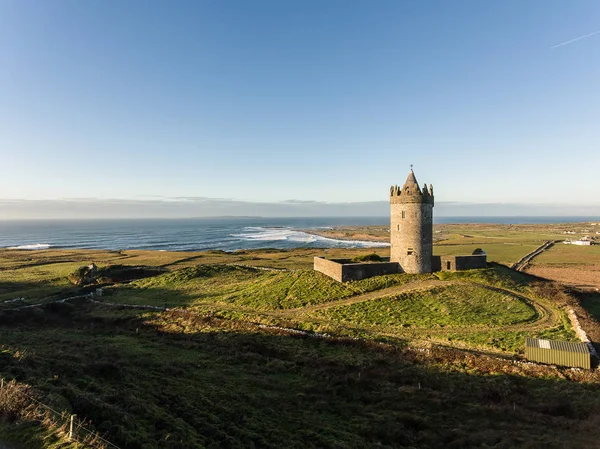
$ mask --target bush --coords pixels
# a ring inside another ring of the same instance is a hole
[[[357,256],[352,259],[353,262],[379,262],[383,260],[380,256],[374,253],[370,254],[362,255]]]

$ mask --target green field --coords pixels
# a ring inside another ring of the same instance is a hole
[[[126,286],[107,292],[113,294],[111,301],[130,304],[141,303],[167,307],[208,304],[237,305],[258,311],[297,308],[344,298],[371,291],[404,284],[416,280],[414,276],[403,274],[381,276],[360,281],[343,284],[312,270],[300,270],[289,272],[264,271],[249,267],[243,267],[232,265],[198,265],[193,267],[186,268],[152,278],[136,281]],[[416,279],[432,278],[431,275],[416,276]]]
[[[600,412],[599,374],[519,363],[525,336],[575,340],[564,311],[569,294],[554,290],[535,278],[494,263],[484,270],[417,275],[395,274],[342,284],[306,268],[317,250],[186,253],[56,251],[52,252],[0,251],[0,300],[25,299],[0,303],[0,376],[32,386],[39,398],[55,408],[86,418],[92,427],[119,446],[130,448],[246,447],[453,447],[478,446],[515,447],[534,440],[552,448],[584,443]],[[124,265],[161,267],[169,272],[146,278],[103,286],[104,294],[93,303],[83,298],[56,304],[55,300],[94,290],[77,287],[65,280],[70,272],[93,261],[101,268]],[[31,421],[10,424],[0,422],[0,441],[9,439],[19,448],[52,447],[40,439],[51,431]],[[169,307],[168,311],[127,308],[123,306]],[[364,251],[343,250],[349,257],[368,253]],[[38,303],[42,306],[12,311],[19,306]],[[308,334],[293,333],[285,329],[308,330]],[[311,339],[312,331],[328,335]],[[76,447],[55,442],[53,447]],[[287,271],[263,270],[265,266]]]
[[[600,265],[600,245],[585,246],[557,244],[551,248],[535,258],[532,264],[537,265]]]
[[[475,249],[480,248],[484,248],[486,252],[488,261],[510,265],[529,253],[533,251],[540,246],[540,243],[501,243],[480,241],[479,243],[459,244],[440,244],[434,245],[434,255],[467,255],[472,254]]]
[[[479,445],[514,447],[533,441],[544,441],[550,447],[562,447],[566,444],[584,444],[600,410],[599,386],[583,373],[522,366],[484,356],[468,355],[440,349],[425,358],[425,353],[361,342],[326,340],[291,336],[277,331],[261,330],[248,324],[178,312],[163,314],[120,311],[98,307],[62,304],[35,315],[22,314],[2,323],[0,334],[3,344],[3,376],[12,376],[37,387],[54,407],[65,407],[91,420],[97,429],[123,448],[183,448],[211,446],[244,447],[369,447],[434,446],[459,447]],[[186,328],[185,332],[173,330],[176,324]],[[556,376],[569,376],[573,381],[559,380]],[[545,422],[555,422],[551,429]]]
[[[364,302],[344,307],[333,307],[327,311],[326,317],[345,323],[351,323],[356,326],[369,326],[373,325],[397,327],[432,327],[485,325],[492,326],[511,324],[532,320],[536,315],[535,309],[528,304],[512,296],[475,285],[452,285],[447,287],[437,288],[422,292],[407,293],[394,297]]]

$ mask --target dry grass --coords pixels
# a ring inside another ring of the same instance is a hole
[[[108,447],[95,432],[89,431],[78,419],[75,422],[73,439],[69,438],[70,422],[70,414],[65,411],[59,412],[35,398],[39,395],[28,385],[11,380],[7,382],[3,381],[0,390],[0,436],[7,441],[19,445],[26,444],[29,449],[37,448],[60,449],[81,449],[85,448],[108,449]]]

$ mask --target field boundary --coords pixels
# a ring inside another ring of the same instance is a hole
[[[543,252],[547,250],[553,246],[557,241],[549,240],[528,254],[524,256],[510,267],[511,268],[517,271],[523,271],[532,260]]]
[[[75,414],[71,414],[66,411],[59,412],[26,392],[27,386],[18,384],[14,379],[9,381],[1,376],[0,381],[0,403],[2,407],[2,412],[6,413],[6,403],[13,415],[20,415],[23,419],[36,421],[42,424],[50,424],[50,431],[56,435],[67,439],[67,441],[79,443],[94,449],[120,449],[119,447],[104,438],[94,431],[85,428],[86,419],[81,419]]]

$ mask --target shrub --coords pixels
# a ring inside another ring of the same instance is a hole
[[[362,255],[357,256],[352,259],[353,262],[379,262],[383,260],[380,256],[374,253],[370,254]]]

